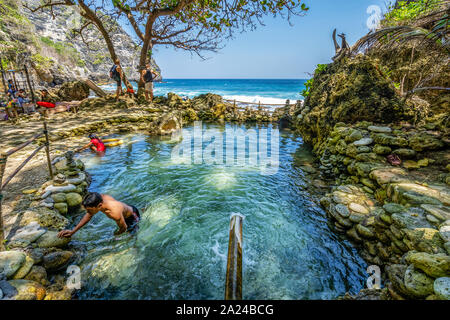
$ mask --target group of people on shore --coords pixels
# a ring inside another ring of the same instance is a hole
[[[124,81],[126,88],[126,94],[132,96],[135,94],[132,84],[128,80],[124,75],[119,59],[116,59],[110,71],[110,78],[117,82],[116,96],[116,100],[118,100],[120,95],[123,93],[122,88],[122,81]],[[147,101],[152,102],[153,100],[153,83],[158,75],[153,69],[149,60],[148,62],[147,60],[145,68],[140,73],[140,79],[145,85],[145,96]]]

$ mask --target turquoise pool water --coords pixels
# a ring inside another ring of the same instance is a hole
[[[351,244],[335,235],[328,226],[325,212],[313,202],[307,189],[306,176],[296,164],[312,157],[300,138],[290,132],[279,132],[279,167],[275,174],[265,176],[257,166],[235,166],[184,163],[172,158],[172,149],[182,142],[143,135],[121,136],[126,142],[120,147],[108,149],[101,159],[88,151],[80,155],[93,179],[90,190],[109,194],[120,200],[140,208],[143,218],[136,236],[124,235],[116,239],[112,234],[116,228],[115,223],[99,213],[73,237],[74,248],[82,255],[78,262],[83,272],[80,299],[223,299],[230,213],[238,212],[244,215],[243,278],[243,299],[332,299],[348,291],[355,293],[364,287],[366,264]],[[260,132],[263,127],[228,125],[204,125],[203,129],[216,134],[238,128]],[[194,128],[183,128],[184,142]]]

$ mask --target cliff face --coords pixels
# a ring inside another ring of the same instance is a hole
[[[112,63],[105,43],[99,31],[93,26],[88,27],[83,34],[83,39],[72,31],[83,23],[77,7],[55,7],[55,18],[47,11],[40,11],[33,13],[22,6],[22,1],[6,0],[0,0],[0,51],[4,66],[20,66],[28,62],[32,69],[33,79],[38,86],[49,86],[58,85],[64,82],[82,78],[88,78],[98,81],[102,80],[107,81]],[[117,54],[127,75],[132,79],[137,77],[140,48],[126,32],[115,22],[111,21],[108,26]],[[37,0],[27,0],[28,6],[35,6],[41,1]],[[159,70],[158,66],[153,62],[154,67]]]

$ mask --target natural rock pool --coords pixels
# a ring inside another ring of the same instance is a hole
[[[82,272],[81,299],[223,299],[230,214],[237,211],[245,216],[243,231],[243,299],[333,299],[347,292],[356,293],[364,287],[367,266],[351,244],[335,235],[328,226],[325,212],[313,202],[308,190],[305,174],[297,164],[311,157],[300,136],[283,130],[279,134],[279,168],[274,175],[261,174],[260,168],[253,166],[231,166],[185,163],[172,159],[172,150],[180,142],[143,135],[122,138],[134,141],[115,148],[109,148],[102,158],[87,152],[80,155],[93,179],[90,190],[109,194],[117,199],[136,206],[141,210],[142,220],[136,236],[124,235],[117,239],[112,235],[116,228],[116,224],[100,212],[72,238],[73,247],[82,255],[78,262]],[[261,132],[262,127],[231,125],[202,125],[209,133],[220,134],[225,130],[250,129]],[[183,128],[184,141],[193,131],[193,127]],[[250,143],[244,147],[249,150]]]

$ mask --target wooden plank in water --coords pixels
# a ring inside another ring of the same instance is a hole
[[[106,92],[99,87],[92,81],[88,79],[86,79],[85,82],[90,88],[90,89],[94,91],[95,94],[99,97],[104,97],[108,94]]]
[[[230,222],[229,241],[227,264],[227,268],[225,290],[225,300],[242,300],[242,244],[243,246],[242,228],[244,217],[239,214],[234,214],[231,218]]]

